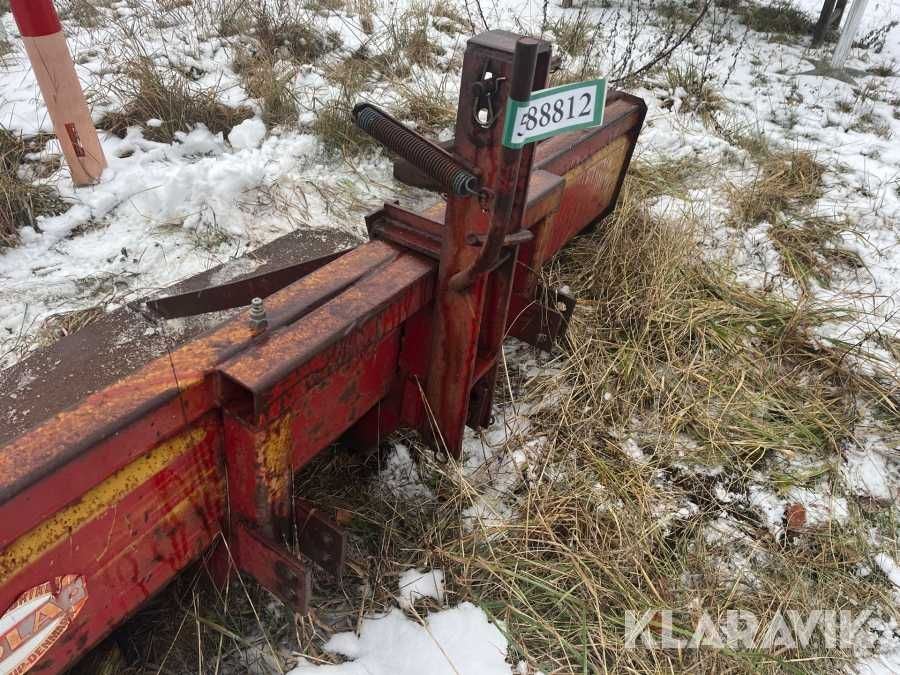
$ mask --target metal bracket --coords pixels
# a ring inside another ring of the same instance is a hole
[[[554,344],[558,342],[565,334],[576,304],[575,297],[561,290],[549,289],[538,286],[533,299],[527,300],[515,294],[511,300],[509,315],[514,320],[508,334],[544,351],[550,352]]]
[[[312,503],[302,499],[294,499],[294,517],[297,533],[297,545],[301,553],[339,579],[342,575],[346,555],[347,533],[335,523],[320,513]]]
[[[299,614],[307,614],[311,592],[311,578],[303,564],[288,549],[265,536],[258,531],[242,523],[235,523],[233,530],[234,553],[236,566],[240,571],[250,575],[262,586]]]
[[[505,236],[502,243],[503,248],[519,246],[521,244],[526,243],[534,239],[534,234],[529,230],[522,230]],[[472,246],[484,246],[487,241],[487,235],[470,233],[466,237],[466,242]]]
[[[367,228],[371,239],[380,239],[389,241],[436,260],[439,260],[444,230],[444,223],[431,220],[418,213],[406,210],[394,204],[386,203],[383,208],[366,217]]]

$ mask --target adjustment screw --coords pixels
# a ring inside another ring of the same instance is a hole
[[[257,297],[252,299],[251,303],[249,316],[251,328],[254,335],[258,335],[266,330],[268,325],[268,321],[265,308],[261,298]]]

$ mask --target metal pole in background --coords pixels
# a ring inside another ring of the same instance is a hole
[[[820,15],[813,32],[812,47],[818,47],[822,43],[830,25],[836,2],[836,0],[825,0]]]
[[[97,183],[106,165],[106,161],[57,14],[51,0],[10,0],[10,7],[17,24],[57,137],[76,187]]]
[[[853,41],[859,29],[860,24],[868,2],[868,0],[855,0],[852,6],[846,23],[842,31],[831,60],[831,68],[835,70],[842,69],[847,58]]]

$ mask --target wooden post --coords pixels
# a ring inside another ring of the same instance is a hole
[[[96,183],[107,165],[57,14],[51,0],[11,0],[10,5],[58,139],[75,185],[82,186]]]

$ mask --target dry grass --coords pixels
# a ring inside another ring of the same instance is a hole
[[[235,125],[253,116],[253,111],[245,106],[233,108],[219,102],[219,92],[214,88],[200,88],[179,72],[159,65],[147,56],[137,56],[127,62],[123,74],[112,87],[114,94],[124,102],[120,111],[108,114],[101,121],[99,126],[121,136],[132,126],[143,128],[145,138],[161,142],[173,142],[176,132],[188,132],[198,124],[203,124],[213,133],[228,133]],[[158,126],[147,126],[147,120],[156,119],[162,123]]]
[[[296,95],[292,86],[298,70],[286,62],[273,60],[272,56],[264,52],[251,53],[244,50],[239,50],[233,62],[234,71],[241,77],[245,89],[250,96],[259,100],[263,113],[263,119],[269,127],[277,125],[291,126],[296,124],[298,112]]]
[[[775,2],[760,4],[749,2],[744,8],[738,9],[745,23],[753,30],[764,33],[790,35],[807,35],[811,33],[814,26],[814,20],[797,8],[788,0],[776,0]]]
[[[334,152],[349,153],[358,153],[374,147],[376,141],[356,127],[350,115],[353,108],[361,99],[362,93],[370,81],[376,77],[377,59],[371,58],[363,50],[343,59],[333,62],[325,67],[330,80],[340,88],[339,96],[318,105],[314,110],[316,116],[312,131],[318,135],[327,149]],[[412,87],[407,83],[403,83],[402,87]]]
[[[216,5],[215,16],[211,18],[215,26],[215,33],[223,38],[250,33],[252,20],[249,6],[241,0],[226,0]],[[202,25],[202,21],[197,22]]]
[[[106,2],[96,2],[92,0],[64,0],[59,5],[58,11],[61,19],[66,20],[70,20],[85,28],[97,28],[103,24],[104,16],[100,9],[102,7],[107,7],[112,3]]]
[[[890,138],[891,134],[891,123],[872,109],[868,109],[861,112],[849,127],[850,130],[865,134],[874,134],[883,138]]]
[[[783,272],[798,281],[803,289],[808,289],[812,280],[825,287],[830,286],[835,273],[842,269],[863,267],[863,262],[858,254],[844,246],[842,235],[852,231],[849,221],[823,217],[808,218],[800,222],[792,222],[787,219],[779,219],[768,231],[768,235],[781,258]]]
[[[429,29],[432,23],[432,8],[425,4],[416,4],[400,14],[386,21],[387,43],[379,56],[383,66],[382,71],[398,78],[406,78],[413,66],[431,67],[436,65],[436,59],[445,53],[438,43],[429,37]]]
[[[766,145],[756,145],[759,167],[754,178],[750,183],[742,185],[730,184],[728,188],[733,220],[738,224],[751,225],[764,221],[774,223],[779,213],[791,211],[815,202],[823,193],[822,181],[825,171],[824,165],[818,161],[813,153],[803,150],[774,150]]]
[[[767,472],[786,458],[805,457],[823,464],[816,472],[779,474],[782,487],[825,481],[856,421],[856,396],[883,401],[885,382],[850,372],[843,364],[842,345],[818,345],[810,330],[834,312],[779,300],[740,286],[725,271],[705,264],[689,221],[673,224],[657,221],[644,210],[644,185],[662,185],[664,177],[643,181],[627,183],[620,209],[597,233],[574,243],[553,275],[553,281],[568,283],[580,300],[565,356],[553,362],[562,372],[529,380],[513,368],[497,396],[511,405],[536,408],[527,438],[513,436],[498,452],[500,463],[527,440],[544,438],[543,455],[519,475],[519,488],[501,497],[519,515],[499,526],[463,527],[468,508],[491,495],[487,478],[503,465],[493,460],[476,471],[435,463],[424,450],[417,470],[438,498],[403,499],[370,481],[378,459],[328,453],[301,474],[298,489],[302,495],[351,514],[353,572],[345,578],[345,598],[327,601],[322,614],[354,622],[354,605],[370,611],[390,606],[399,571],[413,565],[442,567],[450,579],[453,601],[473,600],[503,625],[515,663],[520,658],[547,673],[600,672],[784,672],[801,666],[814,653],[818,672],[841,672],[845,654],[820,644],[775,655],[741,649],[653,652],[624,648],[625,612],[673,608],[686,628],[694,623],[701,608],[720,620],[728,609],[752,610],[765,624],[778,610],[818,608],[826,597],[830,607],[885,606],[890,592],[883,580],[859,578],[853,571],[869,554],[866,531],[873,523],[858,513],[848,525],[806,530],[788,541],[772,536],[749,505],[747,493],[752,471]],[[621,450],[626,435],[636,439],[648,463],[634,463]],[[726,516],[737,531],[719,541],[709,538],[711,525]],[[693,463],[723,467],[715,478],[690,471]],[[716,497],[716,483],[740,497],[731,502]],[[686,515],[674,515],[685,503],[695,505]],[[749,567],[732,566],[743,556]]]
[[[303,4],[305,8],[325,15],[345,10],[347,4],[345,0],[306,0]]]
[[[36,225],[36,217],[43,215],[53,215],[63,212],[67,207],[53,188],[43,185],[37,185],[22,176],[26,154],[38,150],[29,141],[5,129],[0,128],[0,249],[13,245],[18,241],[18,230],[25,225]]]
[[[315,22],[310,16],[297,9],[296,5],[286,0],[266,0],[252,9],[253,32],[262,50],[273,57],[291,60],[299,64],[311,63],[340,44],[338,36],[329,32],[321,32],[315,29]]]
[[[74,310],[52,315],[45,319],[37,333],[35,343],[42,347],[48,346],[94,322],[106,312],[106,306],[102,304],[80,310]]]
[[[319,137],[326,148],[332,152],[357,153],[375,146],[375,141],[356,126],[351,118],[351,111],[356,102],[355,98],[345,91],[342,95],[321,105],[315,112],[316,118],[313,124],[313,132]]]
[[[397,87],[401,101],[397,114],[403,119],[413,121],[418,125],[433,129],[442,129],[452,126],[456,119],[457,106],[455,101],[450,98],[442,87],[428,81],[422,82],[415,82],[398,83]]]
[[[665,71],[665,79],[669,94],[673,97],[680,95],[681,104],[678,112],[693,113],[697,114],[707,122],[713,114],[723,108],[723,102],[710,74],[704,71],[698,64],[692,62],[685,65],[675,65],[667,67]]]
[[[575,16],[571,18],[565,15],[558,17],[548,28],[555,49],[561,50],[571,57],[577,58],[584,55],[599,30],[599,25],[593,20],[587,7],[580,7]]]
[[[876,64],[874,64],[867,69],[867,72],[878,77],[886,78],[895,76],[897,73],[897,64],[893,61],[886,61]]]
[[[376,62],[363,51],[358,51],[345,58],[323,66],[328,79],[342,89],[349,92],[358,92],[364,89],[376,75]]]
[[[359,15],[361,26],[365,34],[370,35],[374,32],[374,15],[377,8],[375,0],[352,0],[352,6],[353,12]]]
[[[10,41],[0,38],[0,68],[5,68],[7,64],[12,62],[12,60],[6,58],[15,52],[13,44]]]
[[[629,187],[635,199],[643,201],[666,194],[686,199],[688,187],[711,167],[704,165],[697,157],[685,157],[677,159],[666,156],[649,159],[639,156],[632,159],[629,169]]]
[[[548,457],[533,473],[549,477],[531,484],[514,502],[520,517],[502,529],[470,534],[432,546],[433,563],[453,568],[461,594],[479,599],[504,625],[517,654],[546,672],[599,672],[613,662],[619,672],[782,672],[804,653],[772,655],[742,651],[666,653],[623,650],[623,612],[671,606],[689,626],[700,607],[719,617],[728,608],[750,609],[764,619],[777,609],[818,607],[826,597],[839,608],[880,601],[886,590],[853,574],[854,565],[866,559],[865,524],[805,533],[800,542],[786,546],[769,535],[745,504],[718,501],[712,488],[717,481],[741,495],[751,470],[763,471],[787,456],[839,462],[840,448],[856,424],[855,394],[880,398],[883,385],[846,371],[839,346],[820,348],[809,334],[831,312],[789,303],[741,288],[725,271],[706,265],[687,221],[672,225],[654,220],[643,208],[639,189],[627,184],[620,209],[596,235],[576,241],[553,280],[569,284],[580,301],[560,377],[525,384],[520,405],[551,399],[560,401],[533,418],[529,437],[546,436]],[[725,513],[745,536],[717,545],[705,539],[706,526]],[[751,584],[719,566],[733,554],[746,555],[759,582]],[[843,668],[842,653],[816,648],[818,673]],[[620,451],[625,434],[635,437],[649,464],[634,464]],[[693,462],[725,468],[716,480],[682,469]],[[688,501],[699,507],[692,515],[665,518]],[[472,488],[455,481],[443,494],[472,494]],[[442,508],[459,510],[467,504],[465,495]]]
[[[431,7],[432,19],[432,24],[435,29],[448,35],[454,36],[471,30],[471,25],[458,6],[451,3],[436,3]]]

